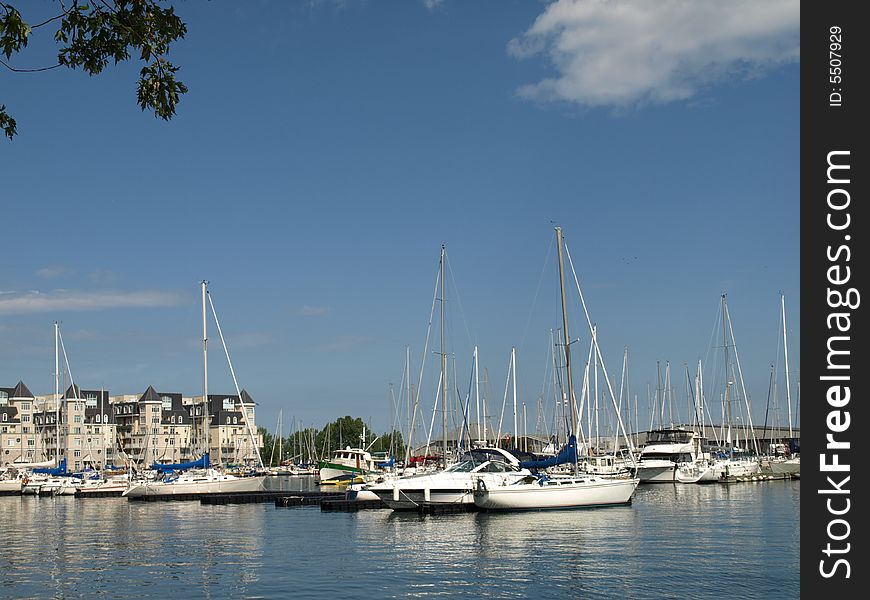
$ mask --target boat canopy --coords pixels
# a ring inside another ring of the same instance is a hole
[[[568,442],[557,455],[546,459],[524,461],[520,463],[520,467],[530,469],[541,469],[561,464],[576,463],[577,459],[577,443],[575,435],[571,435]]]
[[[67,471],[66,466],[67,462],[65,457],[56,468],[33,468],[32,471],[34,473],[46,474],[50,476],[59,476],[66,475]]]
[[[208,468],[210,463],[209,454],[205,453],[199,460],[182,463],[168,464],[163,464],[155,463],[151,465],[151,469],[165,473],[168,472],[198,468]]]

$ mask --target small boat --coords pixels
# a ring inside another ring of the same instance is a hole
[[[111,475],[107,477],[102,477],[98,479],[87,479],[77,486],[75,495],[79,497],[98,496],[120,496],[130,487],[131,483],[129,474],[123,474]]]
[[[693,431],[681,428],[661,428],[649,432],[646,444],[639,454],[635,475],[642,483],[673,483],[676,479],[676,472],[679,466],[686,463],[693,463],[702,458],[703,454],[701,440]]]
[[[322,461],[319,465],[319,476],[321,485],[326,485],[346,482],[350,480],[362,482],[366,475],[378,473],[380,470],[375,459],[368,451],[362,448],[354,448],[347,446],[343,449],[335,450],[329,461]]]
[[[14,467],[10,467],[0,470],[0,496],[5,495],[16,495],[21,494],[24,476],[24,472]]]

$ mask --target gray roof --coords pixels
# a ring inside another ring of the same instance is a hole
[[[19,381],[13,391],[10,395],[10,397],[15,398],[34,398],[34,396],[23,382],[19,380]]]

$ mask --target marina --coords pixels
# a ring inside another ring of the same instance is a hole
[[[0,599],[319,600],[788,600],[816,596],[800,582],[860,583],[860,494],[849,492],[857,476],[859,305],[859,150],[835,143],[811,161],[801,137],[802,89],[820,80],[802,76],[801,4],[789,0],[651,3],[646,0],[387,0],[221,2],[4,0],[0,11],[3,250],[0,260]],[[861,106],[853,26],[836,18],[820,26],[832,89],[813,96],[843,118]],[[818,294],[802,274],[802,257],[818,259]],[[801,476],[802,448],[829,488]],[[828,338],[803,344],[819,356],[800,352],[807,322]],[[800,178],[827,183],[826,191],[804,195]],[[814,246],[812,227],[830,239]]]

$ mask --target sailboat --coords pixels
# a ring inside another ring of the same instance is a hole
[[[567,398],[571,411],[571,432],[568,444],[559,455],[543,462],[542,466],[573,460],[574,475],[549,475],[540,472],[531,474],[518,480],[488,481],[478,477],[474,494],[474,502],[477,507],[487,510],[527,510],[573,508],[620,505],[628,504],[639,482],[637,478],[619,478],[585,474],[580,474],[577,467],[576,444],[576,433],[579,428],[573,388],[570,358],[570,339],[568,331],[567,305],[564,279],[563,240],[561,226],[556,228],[563,325],[562,329],[564,345],[567,386]],[[593,330],[596,352],[600,359],[600,350]]]
[[[130,486],[122,495],[131,498],[168,495],[249,492],[264,490],[264,476],[241,477],[225,473],[210,464],[208,436],[210,425],[208,402],[207,317],[206,309],[207,281],[201,281],[202,301],[203,363],[203,425],[206,451],[200,459],[184,463],[167,465],[153,464],[152,469],[158,473],[160,478],[156,480],[139,482]],[[235,382],[235,375],[230,361],[230,367]],[[221,333],[219,324],[216,319],[219,334]],[[245,422],[251,427],[246,415]],[[240,402],[243,395],[239,392]]]

